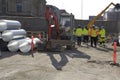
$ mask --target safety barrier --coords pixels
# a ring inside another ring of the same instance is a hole
[[[117,44],[118,43],[114,42],[114,48],[113,59],[113,63],[116,64],[116,57],[117,55],[116,54]]]
[[[117,43],[115,41],[114,43],[113,46],[114,44],[113,56],[113,63],[112,61],[111,65],[120,67],[120,64],[116,62],[117,58],[117,52],[116,54],[117,50]]]

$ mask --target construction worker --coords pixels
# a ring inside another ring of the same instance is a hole
[[[79,25],[76,30],[75,34],[77,38],[77,45],[80,46],[81,46],[82,33],[82,29],[80,25]]]
[[[0,57],[2,57],[2,53],[1,46],[0,47]]]
[[[2,56],[1,52],[2,53],[1,49],[1,45],[0,48],[0,57]]]
[[[99,30],[98,26],[95,26],[95,27],[97,31],[96,33],[97,37],[97,44],[98,42],[99,38],[98,40],[99,36]]]
[[[84,37],[83,41],[87,44],[88,47],[89,35],[89,31],[87,26],[86,25],[83,29],[83,34],[82,32],[83,35],[83,39]]]
[[[91,47],[93,47],[93,43],[94,43],[94,47],[97,47],[97,36],[98,32],[95,26],[94,24],[90,30],[90,34],[91,42]]]
[[[99,39],[100,45],[100,46],[104,46],[105,48],[105,36],[106,32],[103,25],[102,27],[101,25],[99,33],[100,39],[99,37],[100,41]]]
[[[76,29],[74,27],[73,32],[72,39],[75,43],[76,41],[76,36],[75,32],[76,34]]]

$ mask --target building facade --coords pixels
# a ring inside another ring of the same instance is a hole
[[[39,16],[37,17],[45,16],[46,5],[46,1],[44,0],[0,0],[0,15],[11,15],[15,16],[13,15],[22,16]]]
[[[0,19],[16,20],[20,21],[22,25],[21,28],[26,30],[27,31],[46,31],[46,33],[48,29],[47,28],[47,22],[45,17],[46,9],[46,0],[0,0]]]

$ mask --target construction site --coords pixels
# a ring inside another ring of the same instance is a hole
[[[94,16],[90,16],[88,20],[75,19],[74,14],[68,12],[64,9],[60,9],[54,5],[46,4],[48,0],[0,0],[0,80],[120,80],[120,24],[120,2],[116,3],[112,2],[107,5],[101,12]],[[104,26],[106,32],[104,41],[105,45],[100,47],[99,40],[95,42],[97,42],[97,46],[91,46],[91,35],[92,37],[90,30],[94,27],[92,26],[96,26],[99,32],[95,34],[98,35],[98,40],[100,36],[100,32],[99,30],[101,26]],[[81,32],[81,45],[78,45],[78,39],[77,30],[80,26],[84,27],[85,25],[88,29],[88,39],[89,37],[88,43],[84,43],[84,36]],[[73,33],[75,29],[75,36]]]

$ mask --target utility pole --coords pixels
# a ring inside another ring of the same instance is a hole
[[[81,19],[83,19],[83,0],[81,0]]]

